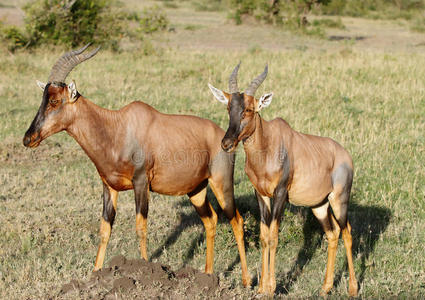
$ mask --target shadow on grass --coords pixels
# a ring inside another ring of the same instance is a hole
[[[349,220],[352,227],[353,244],[352,249],[355,266],[358,262],[358,257],[360,257],[360,271],[356,275],[359,286],[363,281],[367,269],[366,262],[374,250],[376,243],[383,232],[385,232],[391,218],[391,211],[387,208],[376,206],[364,206],[353,203],[349,205]],[[298,253],[296,260],[290,271],[285,274],[277,274],[276,278],[282,278],[284,279],[277,283],[276,294],[281,294],[286,295],[298,279],[307,263],[312,259],[315,252],[321,245],[323,237],[323,230],[309,208],[300,208],[291,206],[291,209],[295,211],[302,210],[302,215],[304,219],[303,234],[304,242]],[[342,280],[343,274],[348,269],[344,246],[337,248],[344,253],[345,261],[343,270],[335,270],[334,288],[338,286]],[[323,271],[326,267],[326,261],[323,261]]]
[[[349,208],[349,220],[352,226],[353,244],[353,255],[355,266],[359,256],[360,258],[360,272],[356,274],[359,285],[363,282],[367,268],[366,263],[369,257],[373,252],[377,241],[382,233],[386,230],[392,215],[390,210],[385,207],[361,205],[354,203],[350,203]],[[286,295],[302,274],[304,268],[313,257],[315,252],[321,245],[323,237],[323,230],[309,208],[297,207],[288,204],[285,208],[303,219],[303,243],[291,268],[286,274],[275,274],[278,279],[276,290],[276,294]],[[257,224],[251,225],[245,223],[245,242],[247,253],[251,244],[246,241],[255,241],[256,248],[259,248],[259,228],[260,216],[257,202],[253,193],[236,197],[236,206],[246,221],[248,216],[253,216]],[[157,258],[161,256],[163,248],[168,247],[174,244],[185,229],[196,224],[202,224],[201,220],[194,209],[190,214],[182,213],[180,223],[161,246],[152,254],[151,259]],[[191,261],[199,244],[203,241],[205,237],[204,232],[193,239],[187,250],[184,261],[185,264]],[[214,196],[210,190],[208,190],[208,198],[219,216],[219,223],[228,223],[216,201]],[[340,270],[336,269],[335,275],[334,288],[339,285],[347,268],[346,257],[344,270]],[[225,272],[225,278],[229,275],[240,262],[239,255],[235,255],[235,259],[227,268]],[[192,206],[187,198],[187,201],[180,202],[179,206],[183,207]],[[258,284],[256,275],[252,281],[253,289]],[[326,267],[326,260],[323,263],[323,271]],[[345,252],[343,245],[339,250]],[[284,216],[282,222],[286,222]]]
[[[276,278],[281,278],[283,279],[277,282],[276,290],[275,294],[287,294],[292,285],[296,282],[306,264],[311,260],[317,248],[321,247],[322,238],[323,234],[320,225],[312,213],[311,209],[290,205],[286,205],[285,210],[289,210],[293,214],[303,218],[303,235],[304,243],[299,251],[295,262],[287,274],[277,274]],[[254,195],[250,196],[247,196],[243,196],[237,199],[237,206],[242,216],[251,215],[254,217],[257,224],[254,226],[250,226],[245,231],[245,237],[249,240],[255,239],[256,248],[260,248],[259,241],[259,227],[260,217],[258,205]],[[258,284],[258,279],[256,275],[252,280],[252,288],[255,288]],[[285,216],[283,216],[282,223],[285,222]],[[277,265],[280,261],[276,261]]]
[[[158,258],[162,255],[163,249],[171,246],[176,242],[179,237],[185,230],[187,228],[191,226],[200,224],[203,226],[201,219],[193,207],[188,198],[178,203],[178,208],[191,207],[194,209],[189,213],[180,213],[180,223],[176,227],[173,232],[169,235],[163,244],[154,251],[150,258],[151,260],[157,258]],[[186,254],[184,256],[184,264],[189,263],[192,259],[195,253],[196,249],[199,245],[205,238],[205,231],[193,239],[189,246],[188,246]],[[220,217],[222,210],[218,205],[214,195],[208,187],[207,194],[208,200],[210,201],[214,209],[219,216],[218,223],[224,222],[228,223],[226,218]],[[237,260],[235,264],[237,264]]]
[[[180,222],[171,234],[169,235],[164,243],[154,251],[150,258],[151,259],[159,258],[162,254],[164,248],[167,248],[174,244],[185,229],[196,224],[202,223],[200,218],[194,208],[192,213],[180,213]],[[185,256],[184,262],[185,264],[190,261],[193,257],[196,249],[199,244],[204,238],[204,234],[200,234],[194,239],[193,239],[189,247]],[[182,201],[180,206],[186,206],[185,203],[186,202],[191,205],[188,199],[186,201]]]
[[[365,206],[354,204],[349,206],[349,219],[352,226],[353,244],[352,248],[353,252],[354,263],[356,264],[356,260],[360,257],[360,272],[356,274],[359,285],[363,282],[367,268],[366,263],[369,257],[373,252],[377,242],[382,233],[384,233],[391,219],[392,215],[391,211],[388,208],[376,206]],[[343,271],[348,270],[346,258],[344,270],[337,270],[334,283],[334,286],[338,286],[343,276]]]
[[[185,230],[187,228],[191,226],[200,224],[203,226],[202,222],[199,216],[188,199],[186,199],[178,203],[178,208],[191,207],[194,209],[189,213],[182,212],[180,215],[180,223],[176,226],[174,230],[167,238],[162,245],[157,248],[150,257],[150,260],[158,258],[162,255],[163,249],[171,246],[176,243],[179,237]],[[249,210],[252,215],[253,213],[258,221],[259,219],[258,205],[253,194],[251,195],[245,195],[236,199],[236,206],[243,217]],[[205,231],[192,240],[184,256],[183,264],[188,264],[192,259],[198,246],[205,238]],[[224,223],[231,226],[227,218],[225,217],[223,212],[210,188],[207,189],[207,197],[216,212],[218,216],[218,224]],[[229,275],[240,262],[239,254],[237,254],[234,261],[230,263],[225,271],[225,277],[229,276]],[[245,245],[247,251],[249,246],[246,242],[246,236],[245,238]],[[241,209],[239,206],[248,208],[247,210]],[[236,242],[234,246],[236,247]]]
[[[353,242],[352,251],[355,265],[358,265],[358,260],[360,256],[360,271],[356,274],[359,285],[363,282],[367,268],[366,263],[369,257],[373,252],[379,238],[386,229],[390,221],[392,215],[390,210],[384,207],[361,205],[354,203],[350,203],[349,208],[349,220],[352,227]],[[299,207],[288,205],[285,207],[293,214],[303,219],[303,244],[298,252],[296,259],[290,270],[285,274],[275,274],[278,280],[276,290],[276,295],[286,295],[302,274],[304,268],[313,257],[317,249],[321,247],[324,233],[319,223],[309,208]],[[260,219],[258,205],[253,194],[251,195],[245,195],[236,199],[237,206],[241,214],[244,218],[248,215],[253,216],[259,225]],[[246,223],[245,238],[249,240],[255,239],[256,247],[259,248],[259,226],[250,226]],[[344,255],[345,265],[343,270],[335,270],[334,288],[340,284],[344,272],[347,271],[347,261],[345,255],[345,249],[343,245],[338,251],[343,251]],[[227,271],[231,271],[239,261],[239,256],[228,268]],[[252,283],[253,288],[259,283],[256,276]],[[323,271],[326,267],[326,260],[323,263]],[[246,243],[247,251],[250,243]],[[281,222],[285,222],[284,216]]]

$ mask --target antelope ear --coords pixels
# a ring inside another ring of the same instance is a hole
[[[258,101],[257,111],[260,111],[261,109],[266,107],[270,105],[271,101],[272,101],[273,93],[269,93],[262,95],[260,99]]]
[[[46,84],[40,81],[36,80],[37,85],[41,88],[40,89],[44,91]]]
[[[230,94],[229,94],[218,89],[214,87],[210,84],[208,84],[209,87],[211,91],[217,100],[226,105],[227,105],[230,98]]]
[[[69,83],[67,87],[68,89],[69,97],[69,101],[72,103],[76,101],[77,99],[77,92],[76,85],[74,80],[72,80],[70,84]]]

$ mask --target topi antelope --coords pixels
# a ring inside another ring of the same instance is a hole
[[[249,286],[250,278],[247,268],[243,235],[243,220],[235,206],[233,185],[234,155],[227,153],[220,148],[220,142],[224,135],[224,131],[211,121],[193,116],[163,114],[143,102],[134,102],[117,111],[113,111],[102,108],[89,101],[77,91],[75,83],[64,84],[66,77],[75,66],[95,55],[99,48],[85,55],[86,46],[81,49],[64,54],[53,67],[47,84],[37,83],[43,90],[42,103],[31,125],[25,134],[23,142],[26,147],[37,147],[42,140],[55,133],[64,130],[76,140],[95,165],[103,183],[103,210],[100,227],[100,242],[94,268],[95,272],[102,267],[116,212],[118,192],[134,189],[136,209],[136,232],[140,239],[140,247],[141,257],[147,261],[147,222],[149,198],[150,191],[168,195],[188,195],[191,202],[200,216],[206,231],[207,246],[205,272],[213,273],[214,242],[217,220],[217,216],[207,198],[207,184],[209,184],[232,227],[240,255],[243,284]]]
[[[347,210],[353,176],[353,164],[349,153],[340,145],[332,139],[299,133],[291,128],[286,121],[280,118],[269,121],[262,119],[259,113],[261,109],[270,105],[273,93],[265,94],[258,100],[254,96],[256,90],[266,77],[268,70],[267,66],[262,74],[255,78],[244,93],[240,93],[237,84],[237,75],[240,64],[238,64],[230,76],[228,93],[208,85],[214,96],[221,102],[227,105],[230,119],[228,128],[221,145],[226,152],[232,152],[242,140],[246,156],[245,170],[254,187],[261,214],[260,235],[262,250],[262,272],[259,287],[259,293],[273,294],[276,288],[275,271],[275,256],[278,243],[278,232],[285,203],[288,201],[294,205],[311,207],[314,214],[322,226],[328,239],[328,255],[325,279],[321,291],[322,296],[326,294],[333,288],[335,258],[339,236],[341,230],[346,250],[349,272],[349,295],[357,296],[358,288],[353,265],[351,227],[347,219]]]

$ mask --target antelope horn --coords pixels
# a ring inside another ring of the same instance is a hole
[[[267,75],[268,71],[268,65],[266,64],[265,68],[262,74],[261,74],[252,81],[250,85],[245,92],[246,95],[254,96],[255,93],[258,88],[265,79]]]
[[[238,72],[241,62],[239,62],[239,63],[234,69],[230,76],[229,81],[229,91],[231,94],[239,92],[239,89],[237,83],[237,78]]]
[[[48,78],[48,82],[64,82],[67,76],[75,66],[92,57],[100,50],[100,46],[95,49],[91,52],[84,54],[83,53],[90,45],[90,43],[77,50],[70,51],[61,56],[52,68],[51,72]]]

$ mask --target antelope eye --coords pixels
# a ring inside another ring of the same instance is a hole
[[[50,103],[54,105],[56,105],[59,101],[60,100],[54,99],[50,99]]]
[[[251,109],[246,109],[245,111],[248,113],[252,113],[254,111]]]

